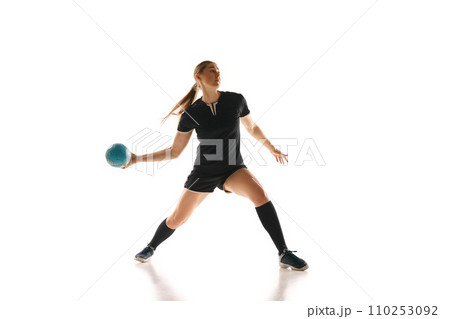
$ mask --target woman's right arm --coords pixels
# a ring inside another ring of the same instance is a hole
[[[129,165],[121,168],[126,168],[134,164],[141,162],[150,162],[148,161],[154,162],[174,159],[178,157],[183,151],[187,145],[192,134],[193,130],[191,132],[183,133],[178,131],[174,139],[172,146],[163,150],[158,151],[151,153],[142,155],[138,155],[132,154],[132,160]]]
[[[191,132],[183,133],[178,131],[174,139],[172,146],[163,150],[148,154],[137,156],[137,162],[147,162],[152,161],[154,162],[158,161],[174,159],[178,157],[183,151],[187,145],[192,134],[193,130]]]

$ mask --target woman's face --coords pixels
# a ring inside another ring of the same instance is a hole
[[[216,88],[216,90],[219,86],[221,81],[220,75],[220,71],[217,65],[213,63],[210,63],[203,71],[203,72],[197,75],[200,79],[197,81],[201,83],[202,87],[207,87]]]

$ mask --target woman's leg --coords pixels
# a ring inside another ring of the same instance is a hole
[[[290,267],[295,270],[306,270],[308,267],[307,263],[293,254],[286,246],[282,230],[277,215],[275,208],[257,179],[248,169],[243,168],[230,175],[224,184],[224,190],[227,190],[250,199],[254,204],[259,217],[264,227],[269,234],[278,250],[278,253],[280,261],[280,266],[284,268]]]
[[[194,192],[184,188],[181,196],[173,213],[160,224],[155,233],[153,238],[143,250],[135,256],[135,259],[145,263],[152,255],[157,246],[173,234],[176,229],[186,222],[193,212],[198,206],[210,193],[204,193]]]
[[[194,192],[184,188],[181,196],[175,209],[173,213],[161,223],[156,232],[152,240],[148,245],[155,249],[161,243],[174,233],[174,231],[188,220],[197,206],[206,198],[209,193],[204,193]]]
[[[248,169],[244,168],[237,171],[228,178],[224,184],[224,189],[248,198],[253,202],[261,222],[272,239],[280,254],[287,248],[279,220],[275,208],[257,179]]]
[[[254,175],[246,168],[241,168],[228,177],[224,184],[224,190],[230,191],[239,195],[247,198],[251,200],[255,207],[261,206],[269,201],[269,197],[265,192],[261,185]]]
[[[196,192],[183,188],[183,191],[179,201],[174,211],[167,219],[167,226],[171,228],[171,229],[175,229],[179,227],[187,221],[194,211],[199,205],[210,193],[204,193]]]

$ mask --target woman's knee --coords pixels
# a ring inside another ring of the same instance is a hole
[[[261,188],[256,190],[251,194],[250,199],[256,207],[260,206],[268,202],[269,200],[269,198],[265,191]]]
[[[169,228],[174,229],[178,228],[186,222],[189,218],[189,216],[188,216],[175,212],[167,218],[166,223]]]

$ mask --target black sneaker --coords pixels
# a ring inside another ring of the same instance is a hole
[[[141,262],[146,262],[154,253],[154,248],[148,245],[144,248],[144,249],[135,256],[135,260],[137,260]]]
[[[282,253],[279,256],[279,263],[280,267],[284,268],[288,268],[289,267],[293,270],[297,270],[302,271],[308,269],[309,267],[306,262],[302,259],[293,254],[293,252],[298,252],[296,251],[291,251],[287,249],[284,249]]]

